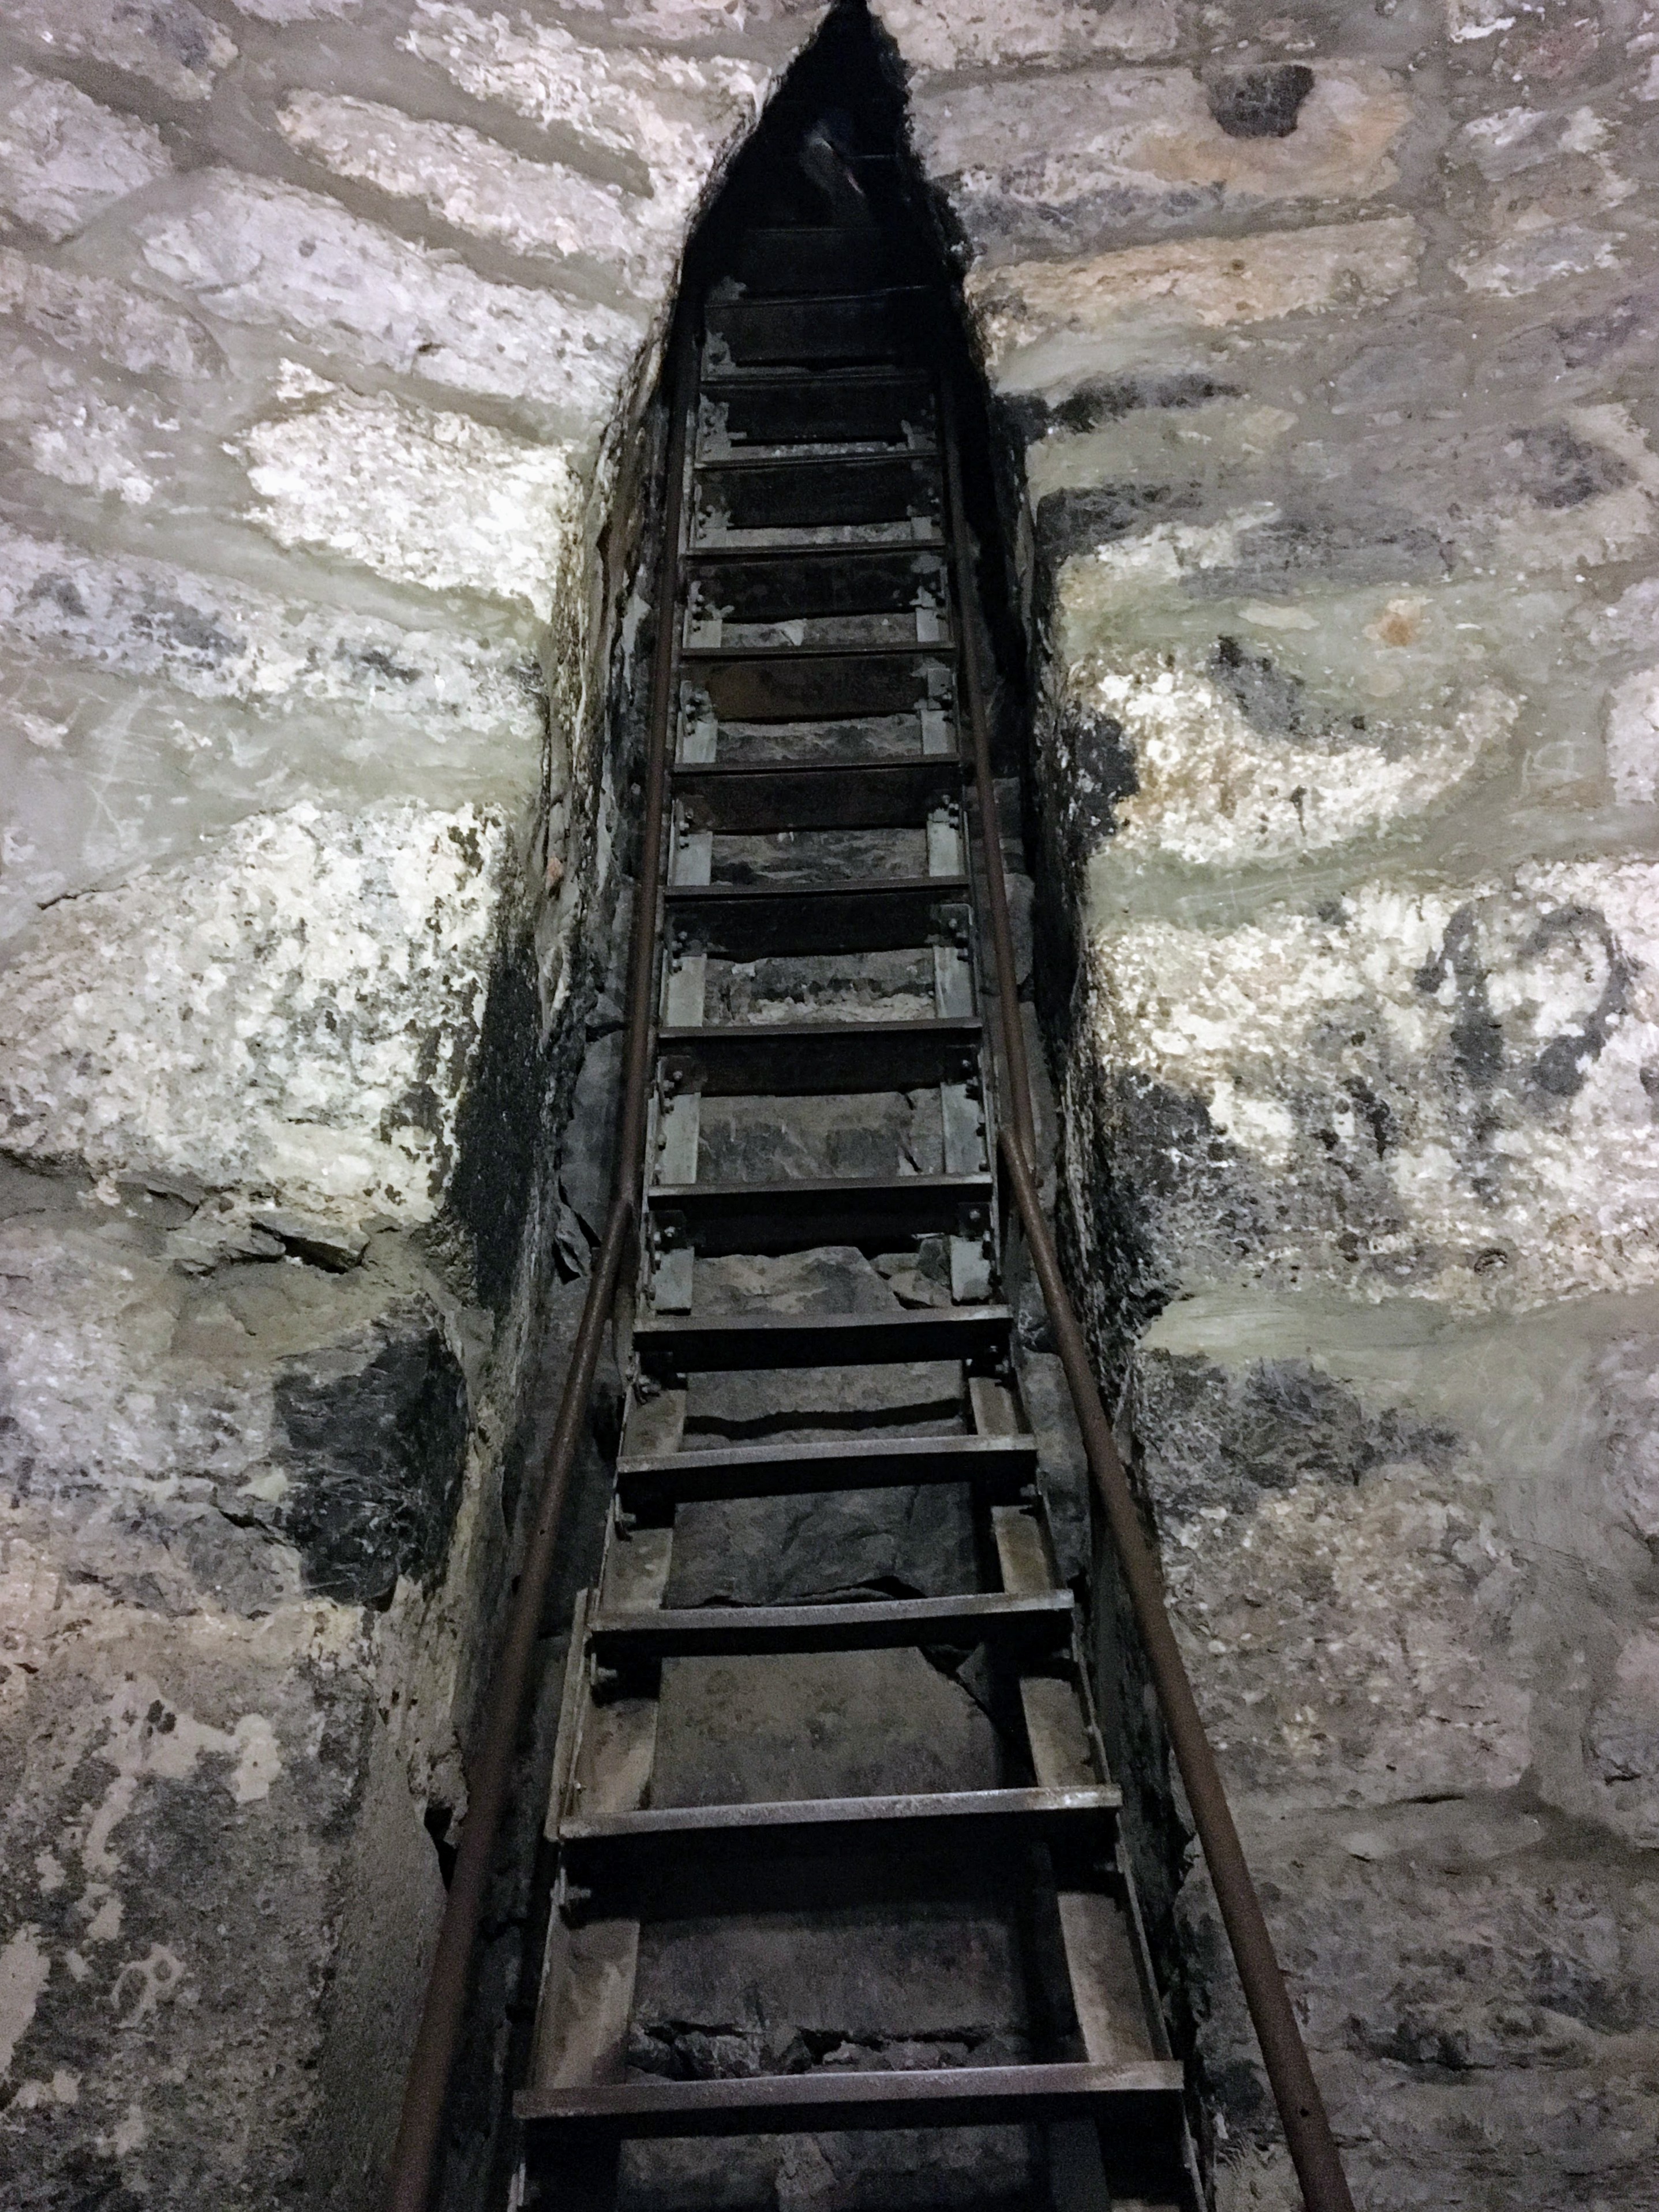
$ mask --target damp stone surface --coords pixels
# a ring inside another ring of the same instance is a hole
[[[1050,1019],[1065,1043],[1062,1221],[1176,1616],[1361,2203],[1635,2207],[1652,2201],[1658,1721],[1651,1158],[1659,1081],[1655,981],[1658,415],[1652,381],[1659,18],[1632,6],[1145,7],[944,9],[889,0],[877,9],[907,61],[917,145],[945,209],[1001,431],[1005,501],[1040,691],[1037,783],[1047,864],[1067,887],[1049,971]],[[1216,1915],[1172,1787],[1144,1878],[1226,2133],[1215,2147],[1224,2203],[1293,2203]],[[1119,1715],[1124,1751],[1158,1769],[1129,1640]]]
[[[821,9],[789,1],[15,0],[0,25],[0,2148],[20,2208],[374,2203],[473,1719],[517,1510],[609,1186],[603,1123],[622,1021],[610,883],[625,797],[606,713],[637,665],[647,413],[683,241]],[[1245,0],[874,0],[993,395],[1003,514],[1037,698],[1038,963],[1061,1064],[1061,1224],[1199,1690],[1362,2205],[1648,2208],[1659,2130],[1659,1286],[1653,1272],[1659,1081],[1659,563],[1656,556],[1659,18],[1639,0],[1413,0],[1288,11]],[[1123,1639],[1115,1751],[1147,1780],[1142,1879],[1177,2031],[1195,2039],[1226,2212],[1294,2203],[1219,1928]],[[829,1587],[891,1571],[910,1533],[847,1529]],[[927,1132],[884,1130],[869,1146],[927,1158]],[[510,1972],[514,1906],[488,1967]]]
[[[820,9],[626,4],[495,9],[404,0],[18,1],[0,22],[0,2161],[9,2206],[374,2205],[443,1893],[441,1847],[467,1805],[463,1764],[526,1489],[609,1186],[602,1142],[620,1021],[613,885],[620,750],[607,706],[629,683],[642,609],[629,599],[652,461],[647,415],[683,240]],[[489,1969],[516,1955],[523,1905],[507,1905]]]

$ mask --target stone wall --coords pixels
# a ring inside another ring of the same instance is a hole
[[[465,1802],[460,1764],[553,1313],[567,1316],[605,1197],[602,1158],[554,1144],[574,1085],[584,1137],[601,1123],[620,1010],[596,988],[627,727],[606,723],[645,634],[630,573],[650,461],[641,428],[681,242],[724,161],[822,10],[783,1],[13,0],[0,27],[0,2134],[21,2206],[369,2202],[441,1891],[433,1837]],[[1041,685],[1037,788],[1054,897],[1039,923],[1066,1042],[1066,1225],[1200,1689],[1365,2204],[1647,2205],[1659,2122],[1659,611],[1652,373],[1659,21],[1632,0],[1395,0],[1274,13],[1242,0],[880,0],[998,404],[1006,515]],[[1224,1953],[1169,1787],[1146,1826],[1148,1888],[1216,2100],[1223,2197],[1267,2204],[1284,2186]],[[1133,1695],[1118,1723],[1157,1783],[1157,1741]]]
[[[656,0],[493,10],[436,0],[14,0],[0,25],[0,2154],[9,2205],[371,2203],[442,1892],[434,1841],[466,1802],[461,1761],[538,1417],[532,1378],[570,1322],[579,1279],[605,1203],[602,1133],[620,1007],[595,991],[629,725],[606,722],[644,635],[631,577],[651,461],[645,416],[681,244],[698,208],[820,8]],[[556,1127],[579,1082],[582,1139],[555,1172]]]
[[[1041,672],[1039,788],[1054,879],[1070,884],[1050,974],[1069,986],[1066,1224],[1187,1650],[1364,2204],[1650,2205],[1659,2112],[1659,673],[1655,242],[1659,218],[1659,16],[1631,0],[1401,0],[1285,10],[1236,0],[957,7],[886,0],[878,11],[910,66],[918,150],[939,186],[1008,447],[1007,503]],[[1218,2104],[1223,2197],[1265,2203],[1285,2186],[1213,1910],[1174,1818],[1148,1875]],[[1152,1751],[1130,1660],[1121,1730]]]

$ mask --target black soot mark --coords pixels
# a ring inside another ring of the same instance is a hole
[[[1551,1041],[1536,1056],[1528,1073],[1534,1088],[1553,1097],[1571,1097],[1582,1088],[1589,1066],[1600,1056],[1613,1026],[1627,1007],[1632,969],[1602,915],[1597,910],[1574,903],[1544,916],[1522,950],[1522,958],[1536,957],[1565,943],[1589,966],[1594,957],[1591,947],[1598,948],[1607,962],[1607,977],[1595,1004],[1577,1024]]]
[[[1313,70],[1302,64],[1280,64],[1231,70],[1213,80],[1208,88],[1209,107],[1215,120],[1227,135],[1243,138],[1285,137],[1295,131],[1301,106],[1316,83]]]

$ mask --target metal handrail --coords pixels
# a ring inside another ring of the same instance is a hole
[[[469,1973],[499,1828],[509,1791],[517,1741],[562,1509],[581,1436],[608,1318],[638,1223],[635,1187],[646,1127],[646,1095],[653,1034],[657,908],[661,884],[665,773],[678,643],[675,617],[686,456],[685,372],[695,326],[688,301],[671,352],[667,387],[670,425],[659,618],[653,659],[643,842],[630,942],[624,1094],[614,1176],[615,1194],[592,1269],[544,1467],[537,1516],[513,1597],[502,1646],[491,1681],[483,1741],[468,1771],[469,1799],[404,2089],[386,2195],[386,2212],[427,2212],[434,2185],[443,2112],[464,2019]]]
[[[941,423],[961,642],[999,1001],[998,1017],[1007,1074],[1009,1121],[1001,1130],[999,1146],[1060,1351],[1088,1459],[1139,1627],[1164,1725],[1182,1776],[1308,2212],[1354,2212],[1346,2174],[1164,1599],[1158,1568],[1146,1538],[1094,1375],[1089,1348],[1069,1297],[1035,1179],[1035,1123],[1004,869],[977,641],[971,616],[971,558],[953,399],[940,380]]]

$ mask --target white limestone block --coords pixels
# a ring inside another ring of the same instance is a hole
[[[530,257],[583,256],[606,264],[628,281],[665,289],[679,241],[679,227],[665,198],[635,194],[560,162],[531,161],[467,126],[410,118],[381,103],[313,92],[293,94],[277,114],[280,126],[291,143],[342,176],[365,182],[390,195],[417,199],[453,226]]]
[[[187,316],[112,280],[45,267],[13,250],[0,246],[0,313],[11,314],[31,330],[70,352],[83,351],[105,357],[137,376],[159,372],[188,380],[206,377],[222,363],[219,350],[200,325]]]
[[[144,79],[174,99],[192,101],[209,98],[217,76],[237,58],[238,47],[223,27],[188,0],[149,0],[141,8],[126,0],[9,0],[6,27],[44,55],[102,62]]]
[[[643,321],[549,290],[492,282],[438,252],[401,240],[317,194],[220,169],[200,173],[188,203],[139,225],[144,259],[155,271],[228,322],[277,326],[299,337],[466,392],[542,404],[597,428],[613,408],[643,334]]]
[[[873,12],[912,68],[921,71],[950,71],[1084,58],[1104,52],[1130,60],[1151,59],[1170,52],[1179,39],[1179,13],[1174,0],[1115,0],[1109,6],[1091,5],[1084,0],[875,0]]]
[[[1377,305],[1413,283],[1420,245],[1417,226],[1409,216],[1237,237],[1172,240],[1074,259],[1016,263],[971,271],[966,287],[995,380],[1003,387],[1031,388],[1060,365],[1084,362],[1090,349],[1139,326],[1164,344],[1172,329],[1218,329],[1274,321],[1293,315]]]
[[[482,1012],[496,931],[506,831],[500,816],[469,807],[442,813],[409,801],[346,817],[304,804],[244,823],[204,858],[52,908],[0,982],[0,1142],[23,1160],[82,1163],[95,1176],[141,1164],[333,1219],[380,1212],[411,1223],[431,1218],[452,1157],[459,1091]]]
[[[561,24],[497,12],[488,15],[448,0],[418,0],[404,43],[411,52],[442,70],[459,88],[478,100],[499,103],[550,130],[639,164],[642,183],[682,216],[695,205],[720,156],[756,118],[770,85],[771,71],[754,60],[720,55],[702,57],[586,44]]]
[[[1185,1274],[1337,1280],[1370,1297],[1406,1290],[1470,1308],[1523,1309],[1555,1298],[1659,1285],[1659,867],[1642,858],[1528,863],[1510,876],[1456,885],[1376,876],[1314,911],[1276,905],[1235,927],[1201,928],[1158,918],[1099,928],[1093,942],[1093,1046],[1104,1077],[1188,1102],[1223,1147],[1169,1183],[1168,1252]],[[1218,1253],[1204,1246],[1222,1212],[1224,1184],[1257,1227]]]
[[[323,547],[397,580],[520,603],[546,621],[557,588],[574,590],[583,493],[567,445],[532,443],[459,415],[414,407],[384,395],[371,399],[347,394],[298,415],[256,425],[246,440],[251,483],[264,501],[252,515],[281,545]]]
[[[70,236],[120,199],[171,173],[173,163],[156,130],[135,118],[115,114],[67,83],[40,77],[21,68],[0,69],[0,208],[57,241]]]
[[[1279,201],[1364,199],[1391,186],[1399,173],[1389,151],[1407,121],[1409,105],[1390,73],[1370,63],[1322,63],[1289,134],[1239,137],[1222,129],[1198,75],[1184,69],[1094,69],[922,88],[915,100],[918,149],[929,173],[942,181],[971,228],[1018,231],[1023,222],[1039,222],[1044,233],[1065,236],[1067,224],[1078,225],[1078,244],[1109,221],[1189,220],[1196,204],[1212,215]]]

